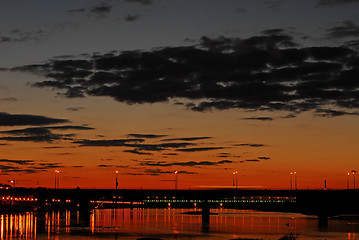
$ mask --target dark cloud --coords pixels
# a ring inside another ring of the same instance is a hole
[[[347,4],[352,3],[359,3],[359,0],[318,0],[316,7],[317,5],[317,7],[326,6],[330,7],[334,6]]]
[[[140,173],[136,172],[137,173],[130,172],[128,173],[123,173],[123,175],[137,176],[141,176],[146,175],[144,173]]]
[[[258,157],[258,159],[263,160],[268,160],[272,158],[268,157]]]
[[[105,168],[130,168],[130,166],[128,165],[111,165],[101,164],[96,167]]]
[[[94,7],[90,9],[90,12],[96,14],[98,16],[104,17],[105,16],[109,13],[111,12],[112,6],[104,4],[102,4],[102,5]]]
[[[315,114],[316,116],[325,117],[332,117],[348,115],[359,115],[359,112],[353,112],[339,111],[328,109],[317,109]]]
[[[164,139],[160,141],[194,141],[198,140],[211,139],[211,137],[190,137],[188,138],[178,138]]]
[[[22,171],[22,169],[16,166],[1,165],[0,163],[0,167],[1,173],[2,174],[9,172],[18,172]]]
[[[262,144],[254,144],[244,143],[242,144],[236,144],[233,146],[241,146],[256,147],[262,147],[266,145]]]
[[[16,160],[4,159],[0,159],[0,163],[6,163],[6,165],[4,165],[0,164],[1,173],[4,174],[10,173],[12,172],[16,172],[28,174],[35,173],[43,171],[46,171],[50,169],[56,168],[60,168],[64,167],[59,164],[61,163],[39,163],[33,160]]]
[[[218,153],[220,154],[216,156],[222,158],[226,158],[230,157],[231,154],[229,153]]]
[[[11,126],[32,125],[46,125],[53,124],[66,123],[70,121],[63,119],[50,118],[48,117],[35,115],[15,114],[11,114],[3,112],[0,112],[0,126]]]
[[[230,154],[232,153],[220,153],[216,156],[220,158],[231,158],[229,157],[234,158],[240,158],[241,156]]]
[[[26,136],[33,136],[46,135],[50,135],[51,133],[47,128],[43,127],[37,127],[35,128],[29,128],[13,130],[5,131],[1,131],[0,133],[3,134],[15,135]]]
[[[282,4],[282,0],[265,0],[264,3],[264,5],[273,10],[276,11],[280,10],[281,4]]]
[[[174,174],[174,171],[166,171],[159,169],[147,169],[143,172],[147,175],[149,175],[156,176],[166,174]],[[178,174],[197,174],[196,172],[182,171],[178,171]]]
[[[0,133],[4,134],[17,135],[46,135],[51,134],[50,130],[48,129],[59,130],[90,130],[94,129],[94,128],[83,126],[76,126],[66,125],[64,126],[56,126],[40,127],[36,127],[30,128],[20,129],[5,131],[0,131]]]
[[[19,100],[16,98],[10,97],[8,98],[0,98],[0,101],[9,102],[14,102]]]
[[[142,139],[116,139],[112,140],[78,140],[73,142],[81,145],[79,146],[84,146],[101,147],[105,147],[124,146],[128,146],[127,143],[136,142],[144,142],[144,140]]]
[[[144,5],[148,5],[146,6],[151,5],[155,2],[152,0],[125,0],[125,2],[134,3],[138,3]]]
[[[5,163],[3,162],[8,163],[12,163],[22,165],[32,165],[34,164],[34,160],[14,160],[4,159],[0,159],[0,162]]]
[[[158,175],[167,174],[172,174],[175,172],[171,171],[166,171],[159,169],[147,169],[143,172],[147,175],[158,176]]]
[[[109,5],[103,2],[99,5],[87,8],[83,8],[71,9],[67,11],[67,13],[74,14],[84,14],[86,13],[88,17],[93,17],[91,16],[100,17],[106,17],[111,11],[113,7],[112,5]]]
[[[57,168],[61,168],[65,167],[63,166],[59,163],[40,163],[38,164],[39,166],[35,168],[39,170],[44,170]]]
[[[7,141],[25,142],[51,142],[55,140],[58,140],[63,139],[60,136],[52,134],[53,135],[48,135],[30,136],[12,137],[1,137],[0,140]]]
[[[124,16],[124,20],[128,22],[132,22],[136,21],[140,19],[140,15],[132,14],[127,15],[125,18]]]
[[[16,29],[11,31],[5,36],[0,36],[0,44],[3,43],[12,43],[30,41],[37,41],[45,37],[48,33],[42,30],[34,31],[28,31],[24,32]]]
[[[285,30],[280,28],[276,28],[278,29],[270,29],[262,31],[263,34],[268,35],[285,35]]]
[[[159,138],[167,136],[168,135],[164,135],[148,134],[129,134],[126,136],[130,137],[139,138],[150,138],[148,139],[155,138]]]
[[[359,26],[352,22],[353,21],[344,21],[342,26],[339,26],[327,29],[327,33],[328,37],[333,38],[355,37],[358,37],[359,35]]]
[[[224,147],[202,147],[198,148],[192,148],[178,149],[175,151],[188,152],[196,152],[209,151],[213,150],[224,149]]]
[[[73,112],[78,111],[85,109],[82,107],[74,107],[70,108],[66,108],[66,110],[71,111],[75,111]]]
[[[282,116],[280,117],[286,119],[290,118],[294,118],[297,116],[294,114],[287,114],[289,115]]]
[[[28,128],[5,131],[0,131],[0,134],[6,134],[11,136],[5,137],[1,137],[0,140],[13,141],[23,141],[44,142],[51,142],[57,140],[71,140],[72,135],[74,134],[56,134],[50,131],[50,129],[59,130],[87,130],[92,129],[92,128],[81,126],[70,126],[69,125],[65,126],[41,127]]]
[[[102,165],[99,165],[96,167],[105,168],[113,167],[113,165],[110,165],[100,164]]]
[[[70,125],[67,125],[63,126],[54,126],[46,127],[47,129],[62,130],[92,130],[95,128],[84,126],[78,126]]]
[[[124,150],[124,152],[133,153],[133,154],[142,155],[154,155],[152,153],[148,152],[142,152],[136,149],[131,149],[133,150]]]
[[[160,167],[179,166],[195,167],[202,166],[217,166],[219,165],[233,163],[233,162],[228,160],[225,160],[216,162],[210,161],[202,161],[198,162],[194,161],[182,162],[173,162],[169,163],[164,161],[157,161],[159,162],[151,161],[140,161],[140,165],[143,166],[155,166]]]
[[[42,147],[45,149],[60,149],[65,147],[54,146],[50,146],[52,147]]]
[[[260,162],[260,160],[258,159],[248,159],[244,161],[251,162]]]
[[[157,144],[155,143],[143,143],[147,140],[144,139],[154,139],[163,137],[168,135],[143,134],[128,134],[128,137],[135,137],[133,138],[120,139],[104,140],[92,140],[86,139],[78,140],[74,140],[73,143],[79,144],[83,147],[118,147],[133,148],[124,150],[124,152],[140,155],[154,155],[150,152],[157,152],[174,149],[184,149],[188,147],[198,145],[194,143],[184,142],[166,142]],[[173,153],[167,153],[167,155],[176,155]],[[195,150],[191,149],[190,152]],[[197,150],[200,151],[201,149]]]
[[[243,120],[253,120],[266,121],[270,121],[275,120],[271,117],[251,117],[247,118],[243,118]]]
[[[286,111],[295,116],[302,112],[325,108],[337,111],[345,109],[359,108],[359,82],[355,80],[359,74],[359,52],[347,46],[333,47],[301,47],[287,34],[281,29],[272,29],[262,32],[265,34],[244,39],[220,37],[214,38],[202,37],[198,44],[182,47],[171,47],[157,48],[150,51],[127,51],[118,53],[96,54],[78,59],[50,59],[47,63],[17,67],[13,71],[26,71],[42,75],[48,79],[34,83],[34,87],[50,87],[67,97],[106,96],[111,97],[117,101],[129,104],[155,103],[181,100],[186,108],[195,111],[242,109],[246,111]],[[328,32],[336,37],[339,33],[355,35],[356,25],[348,29],[333,29]]]
[[[175,143],[177,142],[172,143],[173,142],[169,143],[153,144],[126,144],[125,146],[129,147],[133,147],[137,150],[154,151],[161,151],[171,149],[184,148],[190,146],[196,145],[197,144],[183,142]]]

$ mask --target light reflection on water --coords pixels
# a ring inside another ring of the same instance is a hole
[[[202,223],[202,215],[186,213],[196,211],[192,209],[113,209],[95,210],[91,213],[84,213],[66,211],[62,212],[56,211],[44,213],[0,214],[0,239],[7,239],[101,239],[137,239],[142,237],[164,239],[278,239],[291,233],[299,239],[338,239],[356,240],[359,232],[359,222],[351,220],[336,220],[320,221],[315,217],[292,213],[276,213],[247,210],[219,209],[212,209],[209,222]]]

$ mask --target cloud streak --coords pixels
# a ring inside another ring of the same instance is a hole
[[[163,141],[195,141],[200,140],[211,139],[211,137],[190,137],[186,138],[173,138],[160,140]]]
[[[175,151],[186,152],[198,152],[209,151],[213,150],[224,149],[224,147],[202,147],[198,148],[192,148],[178,149]]]
[[[84,139],[86,140],[78,140],[74,141],[74,143],[79,144],[84,147],[114,147],[127,146],[128,143],[135,142],[144,142],[144,140],[142,139],[122,139],[104,140],[88,140]]]
[[[3,174],[7,174],[13,172],[29,174],[45,171],[56,168],[60,168],[64,167],[59,163],[43,162],[38,162],[34,160],[22,160],[4,159],[0,159],[0,165],[1,173]]]
[[[242,143],[240,144],[236,144],[233,146],[239,146],[240,147],[244,146],[253,147],[264,147],[265,145],[264,144],[260,144],[246,143]]]
[[[168,135],[164,135],[148,134],[129,134],[126,136],[130,137],[139,138],[147,138],[151,139],[154,138],[159,138],[167,136]]]
[[[232,161],[228,160],[224,160],[215,162],[211,161],[203,161],[195,162],[197,161],[179,162],[173,162],[169,163],[164,161],[157,161],[159,162],[151,161],[141,161],[140,164],[142,166],[152,166],[161,167],[180,166],[194,167],[205,166],[216,166],[220,165],[233,163]]]
[[[357,0],[318,0],[317,5],[315,6],[320,7],[330,7],[342,5],[353,3],[359,3],[359,1]]]
[[[68,123],[69,121],[65,119],[59,119],[36,115],[16,114],[11,114],[4,112],[0,112],[0,126],[13,126],[34,125],[46,125],[53,124]]]
[[[72,140],[73,134],[58,134],[54,133],[49,129],[58,130],[90,130],[94,128],[82,126],[76,126],[67,125],[63,126],[59,126],[39,127],[29,128],[4,131],[0,131],[0,134],[6,134],[11,136],[1,137],[0,140],[11,141],[22,141],[43,142],[51,142],[57,140]]]
[[[342,26],[338,26],[327,29],[327,34],[329,38],[337,38],[354,37],[358,37],[359,35],[359,26],[352,22],[347,20],[348,21],[344,21]]]
[[[251,117],[247,118],[243,118],[243,120],[253,120],[266,121],[270,121],[275,120],[271,117]]]

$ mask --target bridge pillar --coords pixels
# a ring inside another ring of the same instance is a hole
[[[210,213],[210,209],[209,205],[208,200],[203,200],[202,205],[202,232],[207,233],[209,232]]]

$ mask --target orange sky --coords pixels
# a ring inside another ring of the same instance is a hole
[[[306,1],[300,4],[296,2],[240,1],[236,2],[211,0],[204,6],[202,1],[179,1],[171,3],[159,1],[94,1],[64,1],[54,4],[44,3],[23,5],[9,1],[0,2],[0,21],[8,23],[0,34],[0,102],[0,182],[7,184],[15,178],[18,187],[54,187],[55,170],[60,170],[60,188],[114,188],[117,169],[120,188],[175,188],[174,171],[178,171],[178,188],[183,189],[216,186],[233,186],[233,172],[237,171],[237,180],[240,187],[253,186],[270,189],[290,189],[290,172],[297,172],[298,189],[322,189],[326,178],[328,188],[343,189],[353,186],[354,176],[347,177],[347,172],[359,169],[358,126],[359,105],[358,62],[358,39],[359,33],[358,4],[354,1]]]

